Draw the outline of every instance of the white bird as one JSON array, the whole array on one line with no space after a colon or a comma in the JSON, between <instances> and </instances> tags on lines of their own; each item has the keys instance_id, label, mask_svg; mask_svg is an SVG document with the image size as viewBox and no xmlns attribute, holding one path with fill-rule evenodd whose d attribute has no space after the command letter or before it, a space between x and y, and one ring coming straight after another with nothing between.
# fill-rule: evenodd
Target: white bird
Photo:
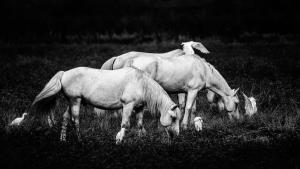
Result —
<instances>
[{"instance_id":1,"label":"white bird","mask_svg":"<svg viewBox=\"0 0 300 169\"><path fill-rule=\"evenodd\" d=\"M210 53L204 46L203 44L199 42L190 41L188 42L182 42L181 45L183 45L183 51L187 54L195 54L194 50L193 51L193 47L195 49L197 49L201 52L206 54Z\"/></svg>"},{"instance_id":2,"label":"white bird","mask_svg":"<svg viewBox=\"0 0 300 169\"><path fill-rule=\"evenodd\" d=\"M257 112L256 99L254 97L250 97L249 99L253 108L253 112L252 110L251 115L255 114Z\"/></svg>"},{"instance_id":3,"label":"white bird","mask_svg":"<svg viewBox=\"0 0 300 169\"><path fill-rule=\"evenodd\" d=\"M256 100L254 97L249 97L249 98L243 93L242 93L245 99L245 109L246 113L244 113L250 117L256 113L257 113L257 109Z\"/></svg>"},{"instance_id":4,"label":"white bird","mask_svg":"<svg viewBox=\"0 0 300 169\"><path fill-rule=\"evenodd\" d=\"M195 117L194 119L194 123L196 131L202 131L203 121L204 120L200 117Z\"/></svg>"},{"instance_id":5,"label":"white bird","mask_svg":"<svg viewBox=\"0 0 300 169\"><path fill-rule=\"evenodd\" d=\"M19 117L13 120L10 125L13 126L19 126L22 122L27 114L28 113L23 113L22 117Z\"/></svg>"}]
</instances>

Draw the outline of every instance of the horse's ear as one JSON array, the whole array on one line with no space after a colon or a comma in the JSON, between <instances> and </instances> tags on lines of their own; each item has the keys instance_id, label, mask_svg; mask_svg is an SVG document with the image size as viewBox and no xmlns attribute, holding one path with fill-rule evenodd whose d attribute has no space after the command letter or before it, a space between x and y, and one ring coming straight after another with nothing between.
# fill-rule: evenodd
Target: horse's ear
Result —
<instances>
[{"instance_id":1,"label":"horse's ear","mask_svg":"<svg viewBox=\"0 0 300 169\"><path fill-rule=\"evenodd\" d=\"M206 54L210 53L204 46L202 43L198 42L193 42L192 45L193 48L197 49L201 52Z\"/></svg>"},{"instance_id":2,"label":"horse's ear","mask_svg":"<svg viewBox=\"0 0 300 169\"><path fill-rule=\"evenodd\" d=\"M176 118L177 116L175 112L170 110L168 111L169 115L173 118Z\"/></svg>"},{"instance_id":3,"label":"horse's ear","mask_svg":"<svg viewBox=\"0 0 300 169\"><path fill-rule=\"evenodd\" d=\"M233 96L236 95L239 90L239 88L233 90L234 92Z\"/></svg>"},{"instance_id":4,"label":"horse's ear","mask_svg":"<svg viewBox=\"0 0 300 169\"><path fill-rule=\"evenodd\" d=\"M177 106L179 105L175 104L171 107L172 112L173 111L177 108L179 107Z\"/></svg>"}]
</instances>

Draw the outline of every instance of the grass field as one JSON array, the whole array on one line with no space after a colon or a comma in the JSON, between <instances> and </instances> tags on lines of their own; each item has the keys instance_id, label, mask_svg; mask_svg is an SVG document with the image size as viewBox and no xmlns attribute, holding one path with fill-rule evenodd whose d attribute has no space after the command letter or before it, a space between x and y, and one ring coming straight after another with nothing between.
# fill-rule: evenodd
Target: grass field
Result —
<instances>
[{"instance_id":1,"label":"grass field","mask_svg":"<svg viewBox=\"0 0 300 169\"><path fill-rule=\"evenodd\" d=\"M81 131L84 141L80 143L76 142L74 128L70 128L68 132L70 141L62 144L59 140L60 124L50 128L45 124L45 119L28 120L23 127L15 128L7 127L10 121L23 113L23 112L52 76L59 70L66 70L78 66L85 66L100 68L103 62L109 58L132 50L152 52L164 52L180 47L180 42L191 39L183 36L176 39L164 39L160 41L153 40L145 42L119 43L105 43L31 44L13 44L1 43L0 48L0 100L0 154L1 168L84 168L200 168L300 168L300 80L298 72L300 71L300 55L299 41L285 36L273 35L265 35L261 40L248 40L228 41L218 37L205 38L200 41L212 52L208 55L200 55L218 69L233 89L238 87L248 95L253 96L257 99L258 113L251 119L244 118L238 121L229 121L227 116L216 112L210 108L202 93L197 98L197 113L204 118L204 131L197 133L191 126L188 131L183 132L169 144L166 135L149 114L145 117L145 127L148 133L142 137L137 136L134 119L132 123L132 129L127 135L123 144L116 146L114 138L120 127L120 119L115 119L109 116L105 117L99 117L92 113L92 107L86 106L81 109ZM61 96L55 111L59 120L62 114L66 108L66 103ZM200 39L193 37L195 41ZM243 95L239 94L240 99Z\"/></svg>"}]
</instances>

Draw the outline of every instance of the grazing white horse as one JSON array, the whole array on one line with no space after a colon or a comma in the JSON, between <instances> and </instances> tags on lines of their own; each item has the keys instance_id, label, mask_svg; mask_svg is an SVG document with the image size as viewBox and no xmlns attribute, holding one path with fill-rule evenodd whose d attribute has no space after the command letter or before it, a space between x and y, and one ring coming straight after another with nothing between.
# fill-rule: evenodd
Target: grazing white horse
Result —
<instances>
[{"instance_id":1,"label":"grazing white horse","mask_svg":"<svg viewBox=\"0 0 300 169\"><path fill-rule=\"evenodd\" d=\"M160 57L167 58L180 56L186 54L194 54L194 52L193 48L197 49L198 50L203 53L208 54L209 52L204 46L202 43L198 42L190 41L191 42L186 42L182 43L183 47L184 50L178 49L173 50L169 52L163 53L154 53L138 52L134 51L126 53L116 57L113 57L108 60L102 65L101 69L107 70L111 70L123 68L127 62L128 60L139 57L143 56L154 57ZM183 111L185 104L185 93L179 93L178 96L179 106ZM103 114L105 110L100 110L96 108L95 107L95 112ZM196 102L193 106L193 109L196 110Z\"/></svg>"},{"instance_id":2,"label":"grazing white horse","mask_svg":"<svg viewBox=\"0 0 300 169\"><path fill-rule=\"evenodd\" d=\"M60 140L65 141L66 139L66 128L71 115L74 120L78 138L80 141L79 114L81 102L83 101L101 109L123 109L122 116L121 128L116 137L116 143L120 143L122 141L126 131L130 125L129 119L133 110L133 109L140 110L146 104L151 113L160 113L160 122L165 128L169 136L178 135L179 133L179 121L181 117L181 113L178 107L159 84L142 71L134 68L126 68L115 70L102 70L84 67L78 67L65 72L61 71L54 75L41 92L36 97L31 106L44 101L50 103L55 101L55 95L61 91L66 97L69 103L69 107L63 115L63 120ZM142 123L139 123L139 128L143 129ZM137 113L142 116L142 113L138 112ZM45 98L54 98L52 99L47 99Z\"/></svg>"},{"instance_id":3,"label":"grazing white horse","mask_svg":"<svg viewBox=\"0 0 300 169\"><path fill-rule=\"evenodd\" d=\"M198 92L203 89L207 89L220 96L224 109L228 112L230 120L233 117L238 118L240 117L237 105L240 102L236 94L238 90L232 90L229 86L226 81L222 76L213 66L197 55L193 54L186 54L184 55L178 55L175 57L165 57L157 55L155 57L152 55L140 55L126 60L122 60L122 63L119 63L119 57L118 57L114 58L114 61L110 61L111 65L109 67L113 69L116 69L129 66L129 67L133 66L146 72L166 90L170 93L187 93L187 98L185 108L185 112L184 117L182 121L182 126L185 130L187 127L187 122ZM120 58L122 58L121 54ZM108 66L108 64L104 65Z\"/></svg>"}]
</instances>

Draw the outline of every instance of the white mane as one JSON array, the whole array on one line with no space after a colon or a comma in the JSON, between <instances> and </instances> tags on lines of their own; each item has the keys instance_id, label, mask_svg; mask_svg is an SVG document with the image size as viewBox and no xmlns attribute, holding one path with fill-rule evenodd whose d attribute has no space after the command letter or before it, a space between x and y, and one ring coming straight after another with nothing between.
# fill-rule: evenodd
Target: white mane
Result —
<instances>
[{"instance_id":1,"label":"white mane","mask_svg":"<svg viewBox=\"0 0 300 169\"><path fill-rule=\"evenodd\" d=\"M143 77L142 81L143 91L144 98L148 108L151 113L151 114L156 115L159 110L161 113L166 112L170 109L170 107L174 105L175 104L170 98L166 92L158 83L155 83L153 79L144 74Z\"/></svg>"}]
</instances>

